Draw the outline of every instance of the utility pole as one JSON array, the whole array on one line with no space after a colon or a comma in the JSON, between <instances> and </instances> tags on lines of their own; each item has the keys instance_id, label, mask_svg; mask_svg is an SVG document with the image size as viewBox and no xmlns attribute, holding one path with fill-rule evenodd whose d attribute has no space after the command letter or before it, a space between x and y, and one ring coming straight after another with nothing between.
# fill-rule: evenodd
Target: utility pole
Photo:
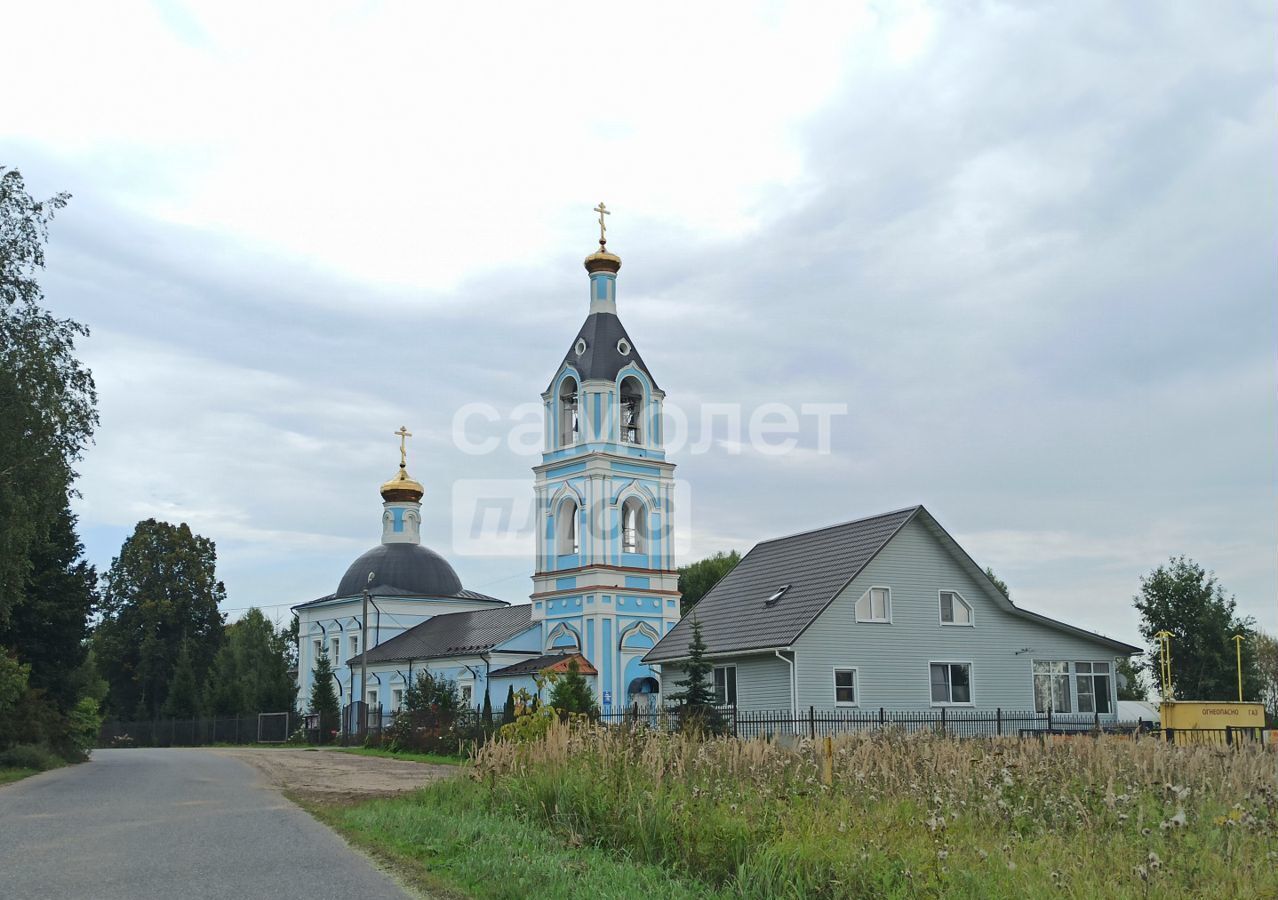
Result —
<instances>
[{"instance_id":1,"label":"utility pole","mask_svg":"<svg viewBox=\"0 0 1278 900\"><path fill-rule=\"evenodd\" d=\"M370 591L368 585L374 577L374 573L370 572L363 593L361 635L360 689L359 706L355 708L363 710L362 716L363 720L360 724L359 731L361 735L366 732L368 723L368 715L366 698L368 633L368 610L370 599Z\"/></svg>"}]
</instances>

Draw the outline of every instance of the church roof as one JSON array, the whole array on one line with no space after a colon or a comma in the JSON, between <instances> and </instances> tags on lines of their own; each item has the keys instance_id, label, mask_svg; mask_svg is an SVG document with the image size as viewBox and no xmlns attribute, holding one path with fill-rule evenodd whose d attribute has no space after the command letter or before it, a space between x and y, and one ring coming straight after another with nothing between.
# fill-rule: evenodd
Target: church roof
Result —
<instances>
[{"instance_id":1,"label":"church roof","mask_svg":"<svg viewBox=\"0 0 1278 900\"><path fill-rule=\"evenodd\" d=\"M1105 644L1124 654L1139 652L1139 648L1017 607L990 582L987 575L921 505L759 543L643 658L647 664L686 659L692 634L692 617L698 618L707 652L714 655L789 648L847 585L906 524L916 518L942 543L975 580L986 583L993 598L1011 614Z\"/></svg>"},{"instance_id":2,"label":"church roof","mask_svg":"<svg viewBox=\"0 0 1278 900\"><path fill-rule=\"evenodd\" d=\"M411 543L383 543L360 555L348 568L335 591L335 596L353 596L368 588L379 595L398 594L448 597L458 596L463 589L461 581L454 569L441 555L426 547Z\"/></svg>"},{"instance_id":3,"label":"church roof","mask_svg":"<svg viewBox=\"0 0 1278 900\"><path fill-rule=\"evenodd\" d=\"M417 660L484 653L534 626L531 616L532 608L530 604L437 615L368 650L368 663ZM347 661L347 665L358 663L360 656Z\"/></svg>"},{"instance_id":4,"label":"church roof","mask_svg":"<svg viewBox=\"0 0 1278 900\"><path fill-rule=\"evenodd\" d=\"M579 652L548 654L513 664L490 672L490 677L532 675L548 671L559 672L567 672L571 661L577 660L579 674L586 676L593 676L599 674L594 666Z\"/></svg>"},{"instance_id":5,"label":"church roof","mask_svg":"<svg viewBox=\"0 0 1278 900\"><path fill-rule=\"evenodd\" d=\"M614 381L621 370L628 365L634 365L644 372L653 388L657 390L657 385L616 314L609 312L594 312L589 315L573 339L563 361L575 368L584 380L603 380ZM618 348L618 343L624 339L631 350L625 355ZM576 352L579 339L585 341L585 350L579 357Z\"/></svg>"}]
</instances>

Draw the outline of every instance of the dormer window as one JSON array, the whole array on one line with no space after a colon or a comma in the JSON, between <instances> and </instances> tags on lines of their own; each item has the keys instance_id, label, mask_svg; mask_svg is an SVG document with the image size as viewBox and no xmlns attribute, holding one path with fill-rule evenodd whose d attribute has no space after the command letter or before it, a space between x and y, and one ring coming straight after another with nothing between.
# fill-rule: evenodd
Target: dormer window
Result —
<instances>
[{"instance_id":1,"label":"dormer window","mask_svg":"<svg viewBox=\"0 0 1278 900\"><path fill-rule=\"evenodd\" d=\"M621 423L620 435L622 443L638 444L642 443L643 390L638 380L631 375L622 380L619 391Z\"/></svg>"},{"instance_id":2,"label":"dormer window","mask_svg":"<svg viewBox=\"0 0 1278 900\"><path fill-rule=\"evenodd\" d=\"M579 338L574 347L574 352L577 357L581 357L585 353L587 346L584 338Z\"/></svg>"},{"instance_id":3,"label":"dormer window","mask_svg":"<svg viewBox=\"0 0 1278 900\"><path fill-rule=\"evenodd\" d=\"M777 604L790 587L790 584L785 584L767 598L764 603L765 607L771 607Z\"/></svg>"},{"instance_id":4,"label":"dormer window","mask_svg":"<svg viewBox=\"0 0 1278 900\"><path fill-rule=\"evenodd\" d=\"M629 356L631 352L632 348L629 342L624 338L619 339L616 346L619 353L623 356Z\"/></svg>"},{"instance_id":5,"label":"dormer window","mask_svg":"<svg viewBox=\"0 0 1278 900\"><path fill-rule=\"evenodd\" d=\"M579 434L578 399L577 382L571 378L565 378L561 385L559 395L559 446L570 446L578 441Z\"/></svg>"}]
</instances>

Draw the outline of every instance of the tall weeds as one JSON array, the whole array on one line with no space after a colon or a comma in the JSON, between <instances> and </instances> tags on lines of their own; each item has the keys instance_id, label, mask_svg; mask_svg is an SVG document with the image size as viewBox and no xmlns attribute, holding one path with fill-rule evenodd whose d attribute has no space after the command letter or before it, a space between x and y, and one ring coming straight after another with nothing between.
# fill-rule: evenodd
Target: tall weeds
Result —
<instances>
[{"instance_id":1,"label":"tall weeds","mask_svg":"<svg viewBox=\"0 0 1278 900\"><path fill-rule=\"evenodd\" d=\"M493 742L478 752L473 773L485 803L547 827L567 840L620 850L641 861L657 863L743 895L812 897L961 895L1014 896L1049 887L1069 895L1143 896L1148 892L1206 891L1221 896L1278 896L1278 802L1274 755L1256 748L1176 747L1102 736L1054 740L967 739L887 732L839 737L833 741L833 784L821 782L823 742L800 741L795 745L725 739L702 741L676 734L578 725L553 727L542 739L524 744Z\"/></svg>"}]
</instances>

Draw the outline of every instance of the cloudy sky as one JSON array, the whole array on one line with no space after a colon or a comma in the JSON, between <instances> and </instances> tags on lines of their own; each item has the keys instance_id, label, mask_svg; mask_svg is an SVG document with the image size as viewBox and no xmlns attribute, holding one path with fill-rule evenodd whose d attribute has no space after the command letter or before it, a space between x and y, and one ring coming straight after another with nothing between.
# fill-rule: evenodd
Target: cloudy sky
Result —
<instances>
[{"instance_id":1,"label":"cloudy sky","mask_svg":"<svg viewBox=\"0 0 1278 900\"><path fill-rule=\"evenodd\" d=\"M81 348L101 391L101 428L81 467L79 515L90 558L104 567L139 518L182 520L216 541L232 618L253 604L275 614L332 590L349 562L379 537L379 486L399 462L393 429L413 429L411 472L426 484L425 541L448 555L469 587L518 602L530 591L532 543L481 554L456 542L454 500L478 479L504 480L531 496L531 457L505 442L525 403L536 402L588 310L583 258L597 237L592 206L608 201L610 246L624 258L617 301L632 338L692 433L675 460L691 494L686 558L921 502L1029 608L1134 641L1138 576L1177 553L1213 568L1247 615L1277 625L1275 339L1278 332L1274 14L1271 3L634 4L527 4L40 2L5 12L5 113L0 119L0 164L21 168L33 193L75 195L55 222L44 283L49 306L93 328ZM809 416L791 453L763 453L722 418L701 430L704 409L842 403L825 453ZM502 417L473 431L503 441L495 453L463 453L453 427L456 410L479 402Z\"/></svg>"}]
</instances>

